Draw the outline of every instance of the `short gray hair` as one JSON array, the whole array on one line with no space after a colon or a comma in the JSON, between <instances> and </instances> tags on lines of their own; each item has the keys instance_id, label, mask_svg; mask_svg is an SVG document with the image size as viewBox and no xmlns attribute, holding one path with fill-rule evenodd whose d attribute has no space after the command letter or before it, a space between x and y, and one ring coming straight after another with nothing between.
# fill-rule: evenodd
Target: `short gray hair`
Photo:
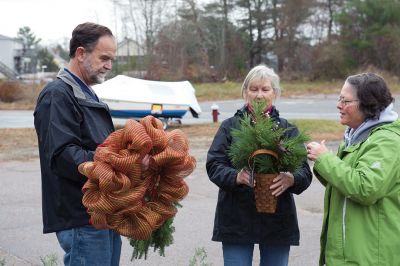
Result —
<instances>
[{"instance_id":1,"label":"short gray hair","mask_svg":"<svg viewBox=\"0 0 400 266\"><path fill-rule=\"evenodd\" d=\"M275 73L273 69L270 68L263 64L261 64L252 68L247 75L242 85L241 90L241 94L244 98L244 94L251 82L255 80L262 80L267 79L271 81L271 84L276 96L278 97L280 95L281 91L280 84L280 80L279 76Z\"/></svg>"},{"instance_id":2,"label":"short gray hair","mask_svg":"<svg viewBox=\"0 0 400 266\"><path fill-rule=\"evenodd\" d=\"M380 76L376 74L372 73L363 73L355 75L349 76L346 80L347 83L350 84L356 95L355 95L359 101L359 108L361 112L362 112L366 119L379 119L381 112L389 105L394 101L391 92L386 83L384 79Z\"/></svg>"}]
</instances>

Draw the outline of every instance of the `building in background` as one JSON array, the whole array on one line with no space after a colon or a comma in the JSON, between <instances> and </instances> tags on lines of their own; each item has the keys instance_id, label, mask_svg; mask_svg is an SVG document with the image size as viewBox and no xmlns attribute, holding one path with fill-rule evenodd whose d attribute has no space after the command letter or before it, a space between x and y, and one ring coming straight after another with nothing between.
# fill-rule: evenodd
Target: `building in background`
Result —
<instances>
[{"instance_id":1,"label":"building in background","mask_svg":"<svg viewBox=\"0 0 400 266\"><path fill-rule=\"evenodd\" d=\"M19 75L21 70L21 66L24 62L24 57L22 56L23 52L23 44L19 40L2 35L0 35L0 77L4 78L13 79L17 79Z\"/></svg>"},{"instance_id":2,"label":"building in background","mask_svg":"<svg viewBox=\"0 0 400 266\"><path fill-rule=\"evenodd\" d=\"M125 75L138 78L143 78L146 72L145 69L145 58L144 54L143 49L135 40L129 38L125 38L120 42L119 42L117 46L116 61L114 67L116 71Z\"/></svg>"},{"instance_id":3,"label":"building in background","mask_svg":"<svg viewBox=\"0 0 400 266\"><path fill-rule=\"evenodd\" d=\"M129 38L125 38L120 42L118 43L117 50L117 55L116 53L117 58L121 64L125 64L129 63L132 59L138 57L143 56L142 48L140 46L137 42Z\"/></svg>"}]
</instances>

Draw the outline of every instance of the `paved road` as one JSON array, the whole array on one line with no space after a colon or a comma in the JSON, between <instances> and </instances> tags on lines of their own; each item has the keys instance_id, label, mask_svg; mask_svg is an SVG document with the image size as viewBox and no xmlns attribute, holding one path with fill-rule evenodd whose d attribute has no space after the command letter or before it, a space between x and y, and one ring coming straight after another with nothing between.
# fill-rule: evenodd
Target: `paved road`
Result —
<instances>
[{"instance_id":1,"label":"paved road","mask_svg":"<svg viewBox=\"0 0 400 266\"><path fill-rule=\"evenodd\" d=\"M279 98L276 104L281 116L287 119L317 119L338 120L339 118L336 106L337 95L323 96L319 95L314 97L290 98ZM237 109L241 108L243 104L243 100L233 100L227 101L204 102L200 103L202 111L198 119L194 118L188 111L182 120L182 124L187 124L208 123L212 122L211 105L215 103L219 106L219 120L221 121L233 115ZM14 128L33 127L33 111L16 111L0 110L0 128ZM115 124L124 125L126 120L124 119L113 119ZM400 105L395 103L395 110L400 114ZM396 103L400 100L398 96Z\"/></svg>"},{"instance_id":2,"label":"paved road","mask_svg":"<svg viewBox=\"0 0 400 266\"><path fill-rule=\"evenodd\" d=\"M298 118L321 119L335 120L339 118L335 107L336 101L336 96L323 97L303 98L281 98L276 103L278 110L280 110L281 116L290 119ZM198 119L192 117L189 111L183 118L182 121L183 124L208 123L212 121L211 110L211 104L216 103L219 107L219 120L221 121L233 115L236 110L242 107L243 103L243 100L234 100L230 101L203 102L199 104L203 110ZM16 111L0 110L0 128L33 127L33 111ZM115 124L125 124L125 119L114 119Z\"/></svg>"},{"instance_id":3,"label":"paved road","mask_svg":"<svg viewBox=\"0 0 400 266\"><path fill-rule=\"evenodd\" d=\"M59 263L61 262L63 253L57 242L54 234L42 234L40 169L38 159L23 162L19 161L0 162L1 175L0 182L0 260L5 258L8 265L20 266L25 265L41 265L40 258L53 253L57 255ZM147 261L140 260L135 262L129 262L132 249L124 237L121 259L121 265L149 265L186 266L195 253L195 249L203 247L207 253L207 262L215 266L223 265L221 244L211 241L212 228L217 194L217 187L208 180L205 170L205 163L206 149L193 150L198 161L198 167L186 180L190 188L189 194L182 202L183 207L179 210L174 222L176 230L174 234L174 244L166 249L166 257L161 257L151 252ZM323 188L315 179L309 189L299 196L295 197L298 213L301 236L301 245L291 249L289 266L303 266L316 265L319 253L319 236L322 218L322 208ZM259 257L257 249L255 255L254 265L258 265Z\"/></svg>"}]
</instances>

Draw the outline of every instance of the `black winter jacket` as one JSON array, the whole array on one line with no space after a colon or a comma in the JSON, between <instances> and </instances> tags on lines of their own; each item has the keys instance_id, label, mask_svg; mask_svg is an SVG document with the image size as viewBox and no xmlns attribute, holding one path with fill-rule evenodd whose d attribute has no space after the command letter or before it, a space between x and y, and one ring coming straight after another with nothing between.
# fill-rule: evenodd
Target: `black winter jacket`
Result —
<instances>
[{"instance_id":1,"label":"black winter jacket","mask_svg":"<svg viewBox=\"0 0 400 266\"><path fill-rule=\"evenodd\" d=\"M218 131L208 152L206 166L209 179L219 187L218 202L217 202L212 240L230 243L260 243L294 245L299 245L299 232L296 209L292 193L299 194L303 191L310 185L312 178L312 174L306 160L301 169L294 173L294 185L279 196L276 211L274 214L257 213L255 205L254 190L246 185L236 185L236 178L238 171L234 169L226 153L232 142L231 129L239 127L239 120L247 110L243 108L232 117L222 122ZM270 115L282 128L288 128L286 134L290 137L298 134L298 129L286 120L280 117L278 112L274 106Z\"/></svg>"},{"instance_id":2,"label":"black winter jacket","mask_svg":"<svg viewBox=\"0 0 400 266\"><path fill-rule=\"evenodd\" d=\"M102 143L105 139L114 129L108 106L104 103L95 101L84 92L68 72L61 70L58 75L56 80L51 82L43 89L38 98L34 116L34 123L38 138L42 183L42 197L43 233L49 233L89 224L89 217L82 203L83 194L81 190L87 178L78 172L78 167L81 163L93 160L94 152L97 146Z\"/></svg>"}]
</instances>

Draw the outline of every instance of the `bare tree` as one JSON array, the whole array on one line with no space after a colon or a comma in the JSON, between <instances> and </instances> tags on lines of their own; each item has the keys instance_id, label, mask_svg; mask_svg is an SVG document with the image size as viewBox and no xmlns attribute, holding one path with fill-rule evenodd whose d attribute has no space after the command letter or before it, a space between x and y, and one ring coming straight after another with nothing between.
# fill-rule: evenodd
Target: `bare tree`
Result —
<instances>
[{"instance_id":1,"label":"bare tree","mask_svg":"<svg viewBox=\"0 0 400 266\"><path fill-rule=\"evenodd\" d=\"M241 21L243 25L248 33L249 37L248 41L249 43L249 63L250 67L251 67L262 62L262 57L265 52L266 44L264 36L267 24L268 12L267 14L268 0L237 0L236 3L237 6L242 8L244 17Z\"/></svg>"},{"instance_id":2,"label":"bare tree","mask_svg":"<svg viewBox=\"0 0 400 266\"><path fill-rule=\"evenodd\" d=\"M168 14L167 12L173 7L174 2L166 0L111 0L116 7L120 10L122 14L121 18L122 30L125 38L133 38L137 44L139 44L142 49L141 54L145 54L150 61L154 54L155 38L156 35L164 23Z\"/></svg>"},{"instance_id":3,"label":"bare tree","mask_svg":"<svg viewBox=\"0 0 400 266\"><path fill-rule=\"evenodd\" d=\"M307 21L307 19L310 15L310 8L313 4L315 0L272 0L272 19L274 30L274 50L278 58L278 67L279 71L286 69L293 69L295 66L296 49L305 41L304 25Z\"/></svg>"},{"instance_id":4,"label":"bare tree","mask_svg":"<svg viewBox=\"0 0 400 266\"><path fill-rule=\"evenodd\" d=\"M328 23L328 39L330 39L333 33L335 25L334 22L334 17L339 10L343 7L344 3L345 0L324 0L327 2L326 4L328 11L329 16Z\"/></svg>"},{"instance_id":5,"label":"bare tree","mask_svg":"<svg viewBox=\"0 0 400 266\"><path fill-rule=\"evenodd\" d=\"M202 61L202 65L207 69L209 69L209 59L207 49L207 43L208 41L206 36L201 26L199 16L200 16L199 12L200 12L198 8L197 7L197 1L195 0L184 0L184 4L185 3L189 6L188 11L189 11L187 19L190 19L193 24L200 39L200 49Z\"/></svg>"},{"instance_id":6,"label":"bare tree","mask_svg":"<svg viewBox=\"0 0 400 266\"><path fill-rule=\"evenodd\" d=\"M331 40L332 36L338 32L338 26L335 22L335 17L340 11L344 4L345 0L316 0L311 10L310 25L313 25L313 30L317 32L314 34L314 38L318 39L318 42L325 41L325 39Z\"/></svg>"}]
</instances>

